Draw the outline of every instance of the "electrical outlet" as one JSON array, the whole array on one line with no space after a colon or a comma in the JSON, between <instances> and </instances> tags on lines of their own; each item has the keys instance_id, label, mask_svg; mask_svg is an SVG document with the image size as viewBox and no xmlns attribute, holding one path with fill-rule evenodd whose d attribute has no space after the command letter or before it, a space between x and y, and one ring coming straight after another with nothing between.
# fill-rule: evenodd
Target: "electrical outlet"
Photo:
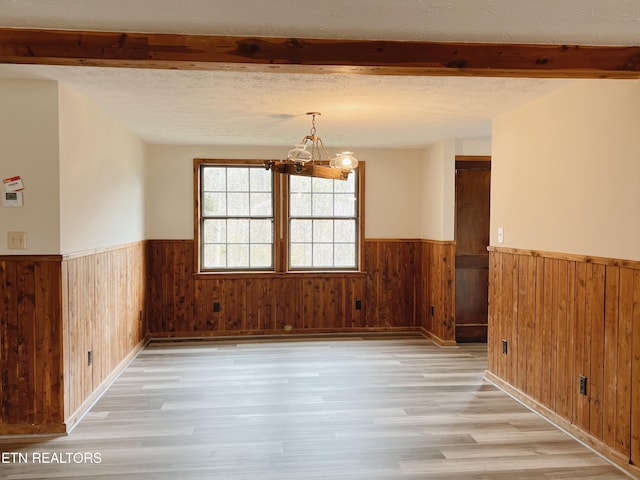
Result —
<instances>
[{"instance_id":1,"label":"electrical outlet","mask_svg":"<svg viewBox=\"0 0 640 480\"><path fill-rule=\"evenodd\" d=\"M87 353L88 366L91 366L93 362L93 351L91 350L90 349Z\"/></svg>"},{"instance_id":2,"label":"electrical outlet","mask_svg":"<svg viewBox=\"0 0 640 480\"><path fill-rule=\"evenodd\" d=\"M587 377L580 374L579 379L579 390L580 394L585 395L587 395Z\"/></svg>"},{"instance_id":3,"label":"electrical outlet","mask_svg":"<svg viewBox=\"0 0 640 480\"><path fill-rule=\"evenodd\" d=\"M356 300L355 303L355 309L357 310L361 310L362 308L362 301L360 300Z\"/></svg>"},{"instance_id":4,"label":"electrical outlet","mask_svg":"<svg viewBox=\"0 0 640 480\"><path fill-rule=\"evenodd\" d=\"M434 305L431 305L430 308L431 316L433 317L435 314L435 309Z\"/></svg>"},{"instance_id":5,"label":"electrical outlet","mask_svg":"<svg viewBox=\"0 0 640 480\"><path fill-rule=\"evenodd\" d=\"M9 231L7 237L8 243L8 249L14 249L23 250L27 248L27 243L26 245L27 240L26 236L27 236L26 232Z\"/></svg>"},{"instance_id":6,"label":"electrical outlet","mask_svg":"<svg viewBox=\"0 0 640 480\"><path fill-rule=\"evenodd\" d=\"M220 312L220 303L218 302L214 302L213 305L213 312L216 313Z\"/></svg>"},{"instance_id":7,"label":"electrical outlet","mask_svg":"<svg viewBox=\"0 0 640 480\"><path fill-rule=\"evenodd\" d=\"M508 354L508 341L505 339L503 339L502 342L502 353L504 354Z\"/></svg>"}]
</instances>

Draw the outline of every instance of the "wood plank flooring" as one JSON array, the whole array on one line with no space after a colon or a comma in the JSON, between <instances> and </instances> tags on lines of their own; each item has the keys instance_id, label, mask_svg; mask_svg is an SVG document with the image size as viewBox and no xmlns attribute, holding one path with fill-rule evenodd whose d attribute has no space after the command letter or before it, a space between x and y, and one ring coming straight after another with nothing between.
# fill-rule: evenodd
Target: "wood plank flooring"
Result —
<instances>
[{"instance_id":1,"label":"wood plank flooring","mask_svg":"<svg viewBox=\"0 0 640 480\"><path fill-rule=\"evenodd\" d=\"M422 337L354 337L256 340L156 341L149 344L105 393L69 436L53 438L1 439L0 479L120 479L295 480L311 479L370 480L471 479L623 479L629 477L485 381L486 344L441 348Z\"/></svg>"}]
</instances>

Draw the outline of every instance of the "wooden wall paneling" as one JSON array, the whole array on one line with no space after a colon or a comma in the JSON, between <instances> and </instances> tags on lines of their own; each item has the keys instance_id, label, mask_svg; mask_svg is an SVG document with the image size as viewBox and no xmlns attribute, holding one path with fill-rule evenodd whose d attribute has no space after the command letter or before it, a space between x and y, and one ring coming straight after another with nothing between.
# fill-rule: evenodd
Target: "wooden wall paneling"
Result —
<instances>
[{"instance_id":1,"label":"wooden wall paneling","mask_svg":"<svg viewBox=\"0 0 640 480\"><path fill-rule=\"evenodd\" d=\"M349 286L347 291L351 293L351 298L348 298L347 303L347 311L351 311L351 320L346 326L348 327L361 328L366 326L367 311L369 307L366 301L365 290L366 278L349 278ZM356 301L360 301L360 310L356 309Z\"/></svg>"},{"instance_id":2,"label":"wooden wall paneling","mask_svg":"<svg viewBox=\"0 0 640 480\"><path fill-rule=\"evenodd\" d=\"M440 244L441 260L443 265L442 276L439 277L442 284L443 291L444 317L443 340L451 341L455 341L455 245L451 243Z\"/></svg>"},{"instance_id":3,"label":"wooden wall paneling","mask_svg":"<svg viewBox=\"0 0 640 480\"><path fill-rule=\"evenodd\" d=\"M247 290L247 303L245 309L245 315L243 319L243 330L248 331L259 331L260 313L265 307L263 300L264 296L260 290L260 286L264 286L267 282L259 281L258 282L254 279L246 279L245 286Z\"/></svg>"},{"instance_id":4,"label":"wooden wall paneling","mask_svg":"<svg viewBox=\"0 0 640 480\"><path fill-rule=\"evenodd\" d=\"M173 263L172 267L173 271L172 296L174 304L174 320L176 330L183 331L191 328L191 324L193 320L193 268L194 264L193 249L190 244L185 243L180 245L179 253L173 256Z\"/></svg>"},{"instance_id":5,"label":"wooden wall paneling","mask_svg":"<svg viewBox=\"0 0 640 480\"><path fill-rule=\"evenodd\" d=\"M489 287L488 324L492 326L488 328L487 339L487 369L504 379L504 360L501 356L501 349L497 346L502 343L503 334L502 329L505 318L502 312L503 306L503 300L501 294L503 290L502 283L503 276L502 267L502 254L498 253L492 253L489 257Z\"/></svg>"},{"instance_id":6,"label":"wooden wall paneling","mask_svg":"<svg viewBox=\"0 0 640 480\"><path fill-rule=\"evenodd\" d=\"M587 263L580 262L576 266L575 325L574 373L574 380L578 386L578 377L581 375L588 376L590 369L589 343L590 335L590 331L589 324L587 320L586 303L587 295ZM572 394L574 401L574 412L573 423L583 430L589 432L589 390L587 390L587 395L580 394L578 388L574 388Z\"/></svg>"},{"instance_id":7,"label":"wooden wall paneling","mask_svg":"<svg viewBox=\"0 0 640 480\"><path fill-rule=\"evenodd\" d=\"M10 363L11 350L10 323L17 322L17 315L15 312L17 305L12 300L15 291L10 287L16 282L11 280L15 275L15 266L13 263L0 259L0 319L0 359L0 425L7 422L9 413L11 410L10 402L12 398L9 394L11 387L8 379L11 374Z\"/></svg>"},{"instance_id":8,"label":"wooden wall paneling","mask_svg":"<svg viewBox=\"0 0 640 480\"><path fill-rule=\"evenodd\" d=\"M399 256L397 250L391 242L383 242L380 248L380 256L375 260L382 265L380 286L380 290L376 292L377 296L380 300L378 307L379 311L379 320L376 326L384 327L392 325L395 319L399 319L403 312L400 308L404 303L405 292L398 291L398 285L400 284L399 273L400 266Z\"/></svg>"},{"instance_id":9,"label":"wooden wall paneling","mask_svg":"<svg viewBox=\"0 0 640 480\"><path fill-rule=\"evenodd\" d=\"M534 337L535 333L534 321L535 303L535 271L534 269L536 260L533 256L521 259L518 282L519 286L518 297L518 343L519 347L518 364L517 370L518 388L529 395L533 389L533 376L535 373L535 360L533 352L535 349Z\"/></svg>"},{"instance_id":10,"label":"wooden wall paneling","mask_svg":"<svg viewBox=\"0 0 640 480\"><path fill-rule=\"evenodd\" d=\"M619 341L618 332L620 288L620 268L616 266L605 266L605 293L604 304L605 308L604 325L603 392L602 396L603 412L603 441L609 446L615 449L616 439L616 410L618 379L618 352Z\"/></svg>"},{"instance_id":11,"label":"wooden wall paneling","mask_svg":"<svg viewBox=\"0 0 640 480\"><path fill-rule=\"evenodd\" d=\"M432 332L440 339L446 341L455 341L455 270L454 266L455 254L455 246L451 243L431 243L429 268L428 273L429 277L430 303L434 308L434 315L432 321Z\"/></svg>"},{"instance_id":12,"label":"wooden wall paneling","mask_svg":"<svg viewBox=\"0 0 640 480\"><path fill-rule=\"evenodd\" d=\"M544 258L544 283L541 287L544 291L542 334L542 355L541 402L548 407L553 407L552 399L555 399L557 376L557 343L553 340L557 338L556 317L557 307L558 259Z\"/></svg>"},{"instance_id":13,"label":"wooden wall paneling","mask_svg":"<svg viewBox=\"0 0 640 480\"><path fill-rule=\"evenodd\" d=\"M506 307L503 311L508 315L506 318L506 328L509 352L506 368L505 378L513 385L517 374L517 366L520 353L518 323L519 308L518 303L519 281L519 262L521 257L514 255L507 255L503 260L507 273L507 278L508 282L506 286L507 291L506 296L507 301Z\"/></svg>"},{"instance_id":14,"label":"wooden wall paneling","mask_svg":"<svg viewBox=\"0 0 640 480\"><path fill-rule=\"evenodd\" d=\"M269 289L266 293L265 308L261 310L265 318L262 326L262 330L283 331L286 326L290 326L294 329L303 329L305 325L305 309L303 308L304 288L305 282L309 279L295 278L287 278L283 279L271 279L268 281ZM276 299L274 304L270 304L271 298ZM313 311L309 310L307 315L312 315Z\"/></svg>"},{"instance_id":15,"label":"wooden wall paneling","mask_svg":"<svg viewBox=\"0 0 640 480\"><path fill-rule=\"evenodd\" d=\"M598 264L591 264L591 277L589 293L587 300L587 311L590 316L590 324L591 330L590 343L591 349L590 353L591 365L589 384L590 418L589 433L598 440L603 440L603 405L604 383L604 306L605 266Z\"/></svg>"},{"instance_id":16,"label":"wooden wall paneling","mask_svg":"<svg viewBox=\"0 0 640 480\"><path fill-rule=\"evenodd\" d=\"M365 273L361 276L342 275L298 274L288 276L192 275L193 241L149 241L146 273L150 283L143 301L148 334L183 335L191 334L222 335L235 333L282 332L286 324L297 330L340 330L358 328L418 328L431 321L430 305L434 305L437 331L433 333L439 338L454 339L453 243L390 239L386 240L367 240L364 252ZM213 302L220 302L220 312L213 312ZM361 308L356 310L358 299Z\"/></svg>"},{"instance_id":17,"label":"wooden wall paneling","mask_svg":"<svg viewBox=\"0 0 640 480\"><path fill-rule=\"evenodd\" d=\"M631 427L631 453L630 458L633 465L640 466L640 268L633 271L633 301L632 334L631 351L632 349L631 372Z\"/></svg>"},{"instance_id":18,"label":"wooden wall paneling","mask_svg":"<svg viewBox=\"0 0 640 480\"><path fill-rule=\"evenodd\" d=\"M1 351L2 357L2 383L3 387L2 408L2 423L9 424L22 422L19 416L20 403L19 405L20 395L19 389L20 383L20 372L17 367L19 362L20 343L19 328L20 319L18 311L18 295L20 294L18 286L18 272L20 264L15 261L2 261L3 284L3 322L2 347Z\"/></svg>"},{"instance_id":19,"label":"wooden wall paneling","mask_svg":"<svg viewBox=\"0 0 640 480\"><path fill-rule=\"evenodd\" d=\"M140 322L140 311L144 309L146 276L144 268L145 262L145 244L139 243L75 255L63 260L64 308L62 312L64 335L64 417L67 424L72 425L91 404L123 365L124 361L141 345L144 335ZM88 364L88 350L93 352L92 366Z\"/></svg>"},{"instance_id":20,"label":"wooden wall paneling","mask_svg":"<svg viewBox=\"0 0 640 480\"><path fill-rule=\"evenodd\" d=\"M307 329L313 329L315 322L315 317L314 312L315 306L314 289L313 291L314 281L310 276L302 280L302 317L303 321L302 328Z\"/></svg>"},{"instance_id":21,"label":"wooden wall paneling","mask_svg":"<svg viewBox=\"0 0 640 480\"><path fill-rule=\"evenodd\" d=\"M419 246L419 264L416 282L417 299L416 320L419 327L426 331L432 331L432 319L429 298L429 284L430 286L429 269L430 247L427 242L421 242Z\"/></svg>"},{"instance_id":22,"label":"wooden wall paneling","mask_svg":"<svg viewBox=\"0 0 640 480\"><path fill-rule=\"evenodd\" d=\"M634 270L622 267L619 270L619 299L616 303L619 309L618 313L617 338L617 349L616 368L615 407L613 414L615 429L613 437L613 448L627 457L631 458L631 432L633 404L632 399L633 334L633 314L634 306L633 302L634 288Z\"/></svg>"},{"instance_id":23,"label":"wooden wall paneling","mask_svg":"<svg viewBox=\"0 0 640 480\"><path fill-rule=\"evenodd\" d=\"M564 394L566 398L566 410L563 416L571 422L574 417L575 402L577 389L577 374L575 368L574 353L576 349L576 334L577 330L576 325L576 304L577 300L576 287L576 261L568 261L567 266L567 286L566 297L567 301L566 310L566 331L567 333L564 387ZM562 410L558 411L562 415Z\"/></svg>"},{"instance_id":24,"label":"wooden wall paneling","mask_svg":"<svg viewBox=\"0 0 640 480\"><path fill-rule=\"evenodd\" d=\"M379 260L380 258L380 242L376 241L366 241L366 247L364 253L364 268L366 272L366 299L365 297L366 310L365 325L371 327L379 324L379 299L377 294L381 289L381 270L382 264Z\"/></svg>"},{"instance_id":25,"label":"wooden wall paneling","mask_svg":"<svg viewBox=\"0 0 640 480\"><path fill-rule=\"evenodd\" d=\"M489 372L516 389L533 407L564 421L573 432L618 462L637 465L640 458L640 386L640 343L640 294L640 263L523 251L508 251L496 248L492 250L490 263L492 284L490 293L491 309ZM514 367L513 376L509 377L508 362L502 364L501 343L496 339L513 336L508 355ZM579 393L579 375L585 375L588 379L586 396ZM539 380L530 378L537 371L543 372Z\"/></svg>"},{"instance_id":26,"label":"wooden wall paneling","mask_svg":"<svg viewBox=\"0 0 640 480\"><path fill-rule=\"evenodd\" d=\"M197 332L218 332L222 330L221 312L214 312L213 303L221 301L216 296L216 290L217 282L213 280L203 280L199 279L195 281L195 307L194 316L197 320L197 324L202 328Z\"/></svg>"},{"instance_id":27,"label":"wooden wall paneling","mask_svg":"<svg viewBox=\"0 0 640 480\"><path fill-rule=\"evenodd\" d=\"M64 393L62 373L63 363L62 351L61 292L61 268L58 262L40 262L35 264L35 306L36 304L35 331L36 352L34 363L36 380L35 385L36 396L35 409L36 414L41 416L37 423L46 424L59 424L63 422L64 406Z\"/></svg>"},{"instance_id":28,"label":"wooden wall paneling","mask_svg":"<svg viewBox=\"0 0 640 480\"><path fill-rule=\"evenodd\" d=\"M573 351L568 347L569 339L573 337L573 332L568 330L569 324L567 310L569 282L569 261L556 261L557 269L557 285L554 291L554 309L552 309L552 318L555 334L550 337L554 345L555 357L552 362L553 368L551 375L553 386L550 408L557 412L564 418L570 418L568 406L568 399L569 389L567 385L571 383L570 363L567 356Z\"/></svg>"},{"instance_id":29,"label":"wooden wall paneling","mask_svg":"<svg viewBox=\"0 0 640 480\"><path fill-rule=\"evenodd\" d=\"M20 387L25 381L21 379L20 356L24 343L20 334L22 320L20 316L19 304L20 289L18 278L22 265L15 261L6 261L3 268L4 276L4 285L5 317L5 339L2 350L3 354L2 375L4 399L2 403L3 423L10 424L24 422L20 408Z\"/></svg>"},{"instance_id":30,"label":"wooden wall paneling","mask_svg":"<svg viewBox=\"0 0 640 480\"><path fill-rule=\"evenodd\" d=\"M34 424L38 423L35 417L35 398L36 394L35 385L36 381L35 346L35 325L36 321L35 308L35 285L34 274L35 266L32 261L21 265L17 277L17 286L19 294L18 299L18 309L17 313L20 320L17 326L18 341L17 345L18 355L17 360L18 382L17 399L21 414L19 418L20 423Z\"/></svg>"},{"instance_id":31,"label":"wooden wall paneling","mask_svg":"<svg viewBox=\"0 0 640 480\"><path fill-rule=\"evenodd\" d=\"M64 389L62 378L62 352L63 346L61 316L62 303L61 260L59 256L0 256L0 377L0 434L53 433L64 431L63 421L64 413L63 407Z\"/></svg>"},{"instance_id":32,"label":"wooden wall paneling","mask_svg":"<svg viewBox=\"0 0 640 480\"><path fill-rule=\"evenodd\" d=\"M549 354L549 370L543 373L544 380L543 385L543 398L547 398L547 406L555 410L558 387L558 347L557 339L560 334L558 330L558 315L559 311L558 302L559 277L560 261L555 259L545 259L545 276L549 266L552 268L550 273L552 281L551 291L549 292L548 286L545 292L546 302L551 304L549 311L549 316L548 331L545 331L545 342L548 342ZM549 303L549 293L551 294L551 300ZM546 389L548 385L548 393Z\"/></svg>"},{"instance_id":33,"label":"wooden wall paneling","mask_svg":"<svg viewBox=\"0 0 640 480\"><path fill-rule=\"evenodd\" d=\"M534 274L535 282L532 288L535 293L535 298L532 315L532 324L530 329L533 347L528 360L529 376L529 394L538 401L544 405L544 401L542 392L543 388L545 356L544 332L548 318L545 313L545 267L546 259L542 257L535 257Z\"/></svg>"}]
</instances>

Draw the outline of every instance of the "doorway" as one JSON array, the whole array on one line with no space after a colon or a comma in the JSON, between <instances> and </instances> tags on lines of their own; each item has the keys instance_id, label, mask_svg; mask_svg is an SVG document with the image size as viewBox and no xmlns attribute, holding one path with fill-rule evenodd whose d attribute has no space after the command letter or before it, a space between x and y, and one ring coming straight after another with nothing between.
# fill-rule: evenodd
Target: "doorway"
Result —
<instances>
[{"instance_id":1,"label":"doorway","mask_svg":"<svg viewBox=\"0 0 640 480\"><path fill-rule=\"evenodd\" d=\"M455 197L455 231L456 253L455 260L456 304L456 343L487 342L488 310L488 277L489 255L487 249L489 244L490 192L491 156L456 156Z\"/></svg>"}]
</instances>

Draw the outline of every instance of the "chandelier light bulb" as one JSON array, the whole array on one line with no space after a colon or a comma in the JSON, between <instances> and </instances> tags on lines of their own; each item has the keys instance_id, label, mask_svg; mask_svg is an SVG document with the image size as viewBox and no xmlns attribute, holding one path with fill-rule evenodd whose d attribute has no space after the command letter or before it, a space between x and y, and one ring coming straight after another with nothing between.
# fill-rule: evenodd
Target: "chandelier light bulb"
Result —
<instances>
[{"instance_id":1,"label":"chandelier light bulb","mask_svg":"<svg viewBox=\"0 0 640 480\"><path fill-rule=\"evenodd\" d=\"M353 156L353 152L347 151L338 153L335 158L331 162L332 167L341 169L343 171L351 171L355 169L358 164L358 160Z\"/></svg>"},{"instance_id":2,"label":"chandelier light bulb","mask_svg":"<svg viewBox=\"0 0 640 480\"><path fill-rule=\"evenodd\" d=\"M296 144L295 148L291 149L288 153L288 159L295 163L304 164L312 159L312 153L306 150L306 144Z\"/></svg>"}]
</instances>

